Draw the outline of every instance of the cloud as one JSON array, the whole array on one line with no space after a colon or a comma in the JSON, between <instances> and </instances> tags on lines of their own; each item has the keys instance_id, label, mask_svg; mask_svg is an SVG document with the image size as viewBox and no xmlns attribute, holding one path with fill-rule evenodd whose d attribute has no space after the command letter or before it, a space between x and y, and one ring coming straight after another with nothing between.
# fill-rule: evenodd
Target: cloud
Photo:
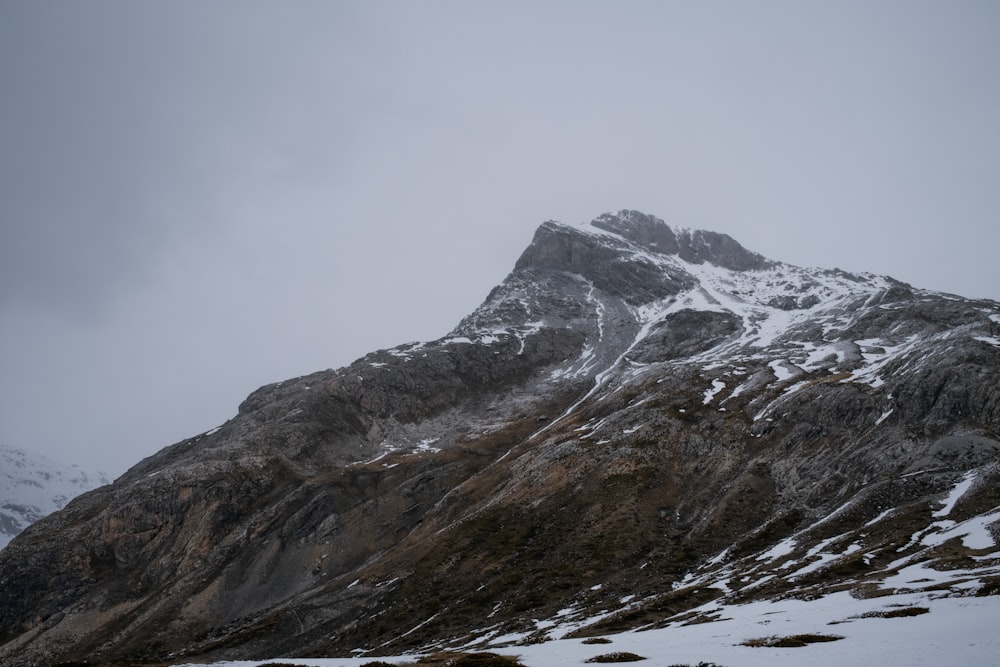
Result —
<instances>
[{"instance_id":1,"label":"cloud","mask_svg":"<svg viewBox=\"0 0 1000 667\"><path fill-rule=\"evenodd\" d=\"M260 6L244 13L228 2L205 7L183 2L171 7L100 2L85 5L23 4L5 6L0 64L5 100L0 118L0 217L4 222L0 239L0 303L40 303L82 317L104 307L109 298L150 279L150 267L172 248L227 218L227 196L254 188L267 178L301 178L310 173L331 174L350 147L351 116L340 112L339 95L351 94L356 74L339 61L338 38L349 28L336 20L349 11L325 10L315 23L293 21L281 8Z\"/></svg>"},{"instance_id":2,"label":"cloud","mask_svg":"<svg viewBox=\"0 0 1000 667\"><path fill-rule=\"evenodd\" d=\"M348 362L374 348L445 334L509 271L537 225L548 218L580 223L608 210L636 207L678 224L728 233L753 250L792 263L888 273L923 287L996 298L1000 155L1000 96L991 68L1000 58L995 4L885 3L559 3L375 2L353 3L175 2L158 4L100 1L84 3L5 3L0 10L0 246L0 441L75 460L83 450L118 469L172 441L218 424L259 384Z\"/></svg>"}]
</instances>

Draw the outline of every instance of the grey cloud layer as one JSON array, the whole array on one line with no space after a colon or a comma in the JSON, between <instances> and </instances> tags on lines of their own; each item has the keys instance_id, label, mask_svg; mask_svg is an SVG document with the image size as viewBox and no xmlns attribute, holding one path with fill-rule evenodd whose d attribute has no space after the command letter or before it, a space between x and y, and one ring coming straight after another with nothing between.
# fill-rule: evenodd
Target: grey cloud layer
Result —
<instances>
[{"instance_id":1,"label":"grey cloud layer","mask_svg":"<svg viewBox=\"0 0 1000 667\"><path fill-rule=\"evenodd\" d=\"M755 251L788 262L884 272L924 287L998 299L1000 100L996 76L1000 6L975 2L553 3L381 2L333 3L147 2L0 3L0 385L0 441L72 460L93 457L117 471L163 445L223 421L257 384L348 362L369 349L443 334L503 278L539 223L551 217L573 223L622 206L644 210L678 224L727 232Z\"/></svg>"}]
</instances>

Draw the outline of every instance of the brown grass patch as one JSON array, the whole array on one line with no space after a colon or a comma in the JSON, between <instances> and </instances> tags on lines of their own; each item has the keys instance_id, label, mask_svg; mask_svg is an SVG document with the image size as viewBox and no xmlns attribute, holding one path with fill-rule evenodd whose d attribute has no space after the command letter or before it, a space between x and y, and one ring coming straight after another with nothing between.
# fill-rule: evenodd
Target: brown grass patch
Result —
<instances>
[{"instance_id":1,"label":"brown grass patch","mask_svg":"<svg viewBox=\"0 0 1000 667\"><path fill-rule=\"evenodd\" d=\"M910 617L925 614L930 612L929 608L923 607L905 607L889 610L868 612L861 615L861 618L893 618Z\"/></svg>"},{"instance_id":2,"label":"brown grass patch","mask_svg":"<svg viewBox=\"0 0 1000 667\"><path fill-rule=\"evenodd\" d=\"M606 663L629 662L644 660L647 658L630 652L615 652L596 656L595 656L586 660L587 663Z\"/></svg>"},{"instance_id":3,"label":"brown grass patch","mask_svg":"<svg viewBox=\"0 0 1000 667\"><path fill-rule=\"evenodd\" d=\"M469 653L447 652L441 652L422 657L414 664L421 665L429 665L433 667L525 667L513 657L486 652Z\"/></svg>"},{"instance_id":4,"label":"brown grass patch","mask_svg":"<svg viewBox=\"0 0 1000 667\"><path fill-rule=\"evenodd\" d=\"M804 634L781 637L775 636L746 640L741 645L752 647L769 647L792 648L803 647L812 643L828 642L840 640L845 637L836 635Z\"/></svg>"}]
</instances>

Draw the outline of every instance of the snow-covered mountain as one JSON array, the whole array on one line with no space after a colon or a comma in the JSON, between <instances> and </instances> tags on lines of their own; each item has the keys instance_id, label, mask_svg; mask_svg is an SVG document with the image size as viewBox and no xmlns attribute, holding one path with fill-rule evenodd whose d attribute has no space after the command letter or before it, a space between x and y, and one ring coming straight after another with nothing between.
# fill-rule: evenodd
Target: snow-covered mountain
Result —
<instances>
[{"instance_id":1,"label":"snow-covered mountain","mask_svg":"<svg viewBox=\"0 0 1000 667\"><path fill-rule=\"evenodd\" d=\"M817 599L847 613L846 599L873 601L849 607L896 622L893 605L925 600L931 615L958 606L929 599L991 598L1000 592L1000 304L915 288L888 277L797 267L763 258L723 234L671 227L653 216L622 210L580 226L543 223L507 278L446 337L373 352L349 365L254 390L225 425L166 448L117 479L46 518L0 553L0 659L15 657L24 665L91 659L255 659L280 656L390 655L423 650L524 648L524 654L546 655L538 645L720 623L733 616L765 623L760 603ZM828 622L851 621L830 610Z\"/></svg>"},{"instance_id":2,"label":"snow-covered mountain","mask_svg":"<svg viewBox=\"0 0 1000 667\"><path fill-rule=\"evenodd\" d=\"M110 482L106 475L93 471L86 471L75 465L64 465L56 463L39 454L0 445L0 550L4 547L18 534L37 520L62 508L76 496Z\"/></svg>"}]
</instances>

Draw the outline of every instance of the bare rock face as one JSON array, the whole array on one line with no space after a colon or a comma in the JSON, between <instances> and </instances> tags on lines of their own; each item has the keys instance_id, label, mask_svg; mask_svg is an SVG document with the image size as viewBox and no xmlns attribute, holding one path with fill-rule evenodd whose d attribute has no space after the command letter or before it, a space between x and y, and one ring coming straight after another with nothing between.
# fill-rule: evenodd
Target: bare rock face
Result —
<instances>
[{"instance_id":1,"label":"bare rock face","mask_svg":"<svg viewBox=\"0 0 1000 667\"><path fill-rule=\"evenodd\" d=\"M621 211L617 214L603 214L592 222L593 227L618 235L635 245L658 254L677 255L688 263L697 264L707 262L723 268L739 271L770 268L774 264L762 256L747 250L728 235L702 230L674 230L656 217L636 211Z\"/></svg>"},{"instance_id":2,"label":"bare rock face","mask_svg":"<svg viewBox=\"0 0 1000 667\"><path fill-rule=\"evenodd\" d=\"M0 660L26 665L121 659L259 659L282 655L331 656L486 643L513 632L540 642L548 631L602 613L603 621L574 631L581 635L669 622L712 599L747 600L849 589L865 595L885 594L882 581L915 561L954 573L956 594L998 592L996 526L1000 518L1000 305L916 289L885 277L795 267L764 259L725 235L672 228L652 216L622 210L580 228L545 222L503 283L445 338L374 352L348 366L262 387L221 428L172 445L25 531L0 553Z\"/></svg>"}]
</instances>

